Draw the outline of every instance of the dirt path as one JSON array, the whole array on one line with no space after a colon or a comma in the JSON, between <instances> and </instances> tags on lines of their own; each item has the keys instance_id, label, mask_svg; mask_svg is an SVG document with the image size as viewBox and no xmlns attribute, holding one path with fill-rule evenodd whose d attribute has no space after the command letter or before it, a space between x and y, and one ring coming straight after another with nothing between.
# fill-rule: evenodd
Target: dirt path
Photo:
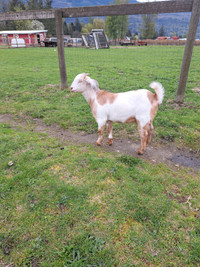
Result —
<instances>
[{"instance_id":1,"label":"dirt path","mask_svg":"<svg viewBox=\"0 0 200 267\"><path fill-rule=\"evenodd\" d=\"M41 119L35 119L28 117L21 117L15 120L10 114L0 115L0 123L8 123L14 128L32 129L36 132L44 133L51 137L59 138L63 143L70 142L77 144L90 144L95 145L97 134L86 134L81 132L77 133L73 133L72 131L62 129L60 126L56 125L47 126ZM161 148L155 148L150 145L142 156L140 157L146 160L150 161L154 163L160 163L162 162L175 165L175 166L180 167L182 166L191 168L194 170L200 170L200 156L187 151L182 151L171 145L166 146ZM108 146L105 144L106 139L105 138L104 143L101 147L104 151L121 153L134 156L138 156L137 151L140 143L134 143L130 140L126 138L122 139L115 138L112 146Z\"/></svg>"}]
</instances>

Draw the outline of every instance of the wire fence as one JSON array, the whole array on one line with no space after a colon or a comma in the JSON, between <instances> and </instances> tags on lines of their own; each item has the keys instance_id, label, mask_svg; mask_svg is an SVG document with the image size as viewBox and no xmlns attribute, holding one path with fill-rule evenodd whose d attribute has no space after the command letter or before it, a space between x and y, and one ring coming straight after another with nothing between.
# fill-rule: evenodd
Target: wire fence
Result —
<instances>
[{"instance_id":1,"label":"wire fence","mask_svg":"<svg viewBox=\"0 0 200 267\"><path fill-rule=\"evenodd\" d=\"M29 37L17 37L1 36L0 34L0 48L18 48L39 47L57 47L57 42L56 37L46 39L41 41L36 37L31 38ZM185 46L187 40L178 39L174 40L172 39L158 39L154 40L150 39L138 40L116 39L118 40L113 40L109 41L109 46L148 46L181 46ZM64 39L64 47L85 47L85 45L82 38L71 38L66 41ZM200 46L200 40L195 40L194 45L195 46Z\"/></svg>"}]
</instances>

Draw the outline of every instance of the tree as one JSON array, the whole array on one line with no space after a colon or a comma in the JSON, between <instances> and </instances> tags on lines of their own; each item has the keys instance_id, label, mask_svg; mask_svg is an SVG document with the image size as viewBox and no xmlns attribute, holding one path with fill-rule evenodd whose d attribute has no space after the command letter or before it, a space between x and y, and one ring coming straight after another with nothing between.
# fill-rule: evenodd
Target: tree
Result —
<instances>
[{"instance_id":1,"label":"tree","mask_svg":"<svg viewBox=\"0 0 200 267\"><path fill-rule=\"evenodd\" d=\"M7 12L8 10L8 5L6 0L1 0L0 3L0 12ZM7 26L8 22L6 21L2 22L0 22L0 30L5 30L3 29L7 28Z\"/></svg>"},{"instance_id":2,"label":"tree","mask_svg":"<svg viewBox=\"0 0 200 267\"><path fill-rule=\"evenodd\" d=\"M158 35L161 36L165 36L165 33L164 26L162 25L159 30L159 31Z\"/></svg>"},{"instance_id":3,"label":"tree","mask_svg":"<svg viewBox=\"0 0 200 267\"><path fill-rule=\"evenodd\" d=\"M126 35L128 24L128 16L108 16L106 19L106 30L109 37L113 39L121 38L121 39L125 37ZM129 2L129 0L115 0L115 4L124 4Z\"/></svg>"},{"instance_id":4,"label":"tree","mask_svg":"<svg viewBox=\"0 0 200 267\"><path fill-rule=\"evenodd\" d=\"M82 27L82 31L80 32L88 34L90 33L92 29L104 29L105 31L105 21L103 19L99 19L98 18L94 19L90 19L88 24L87 24Z\"/></svg>"},{"instance_id":5,"label":"tree","mask_svg":"<svg viewBox=\"0 0 200 267\"><path fill-rule=\"evenodd\" d=\"M22 2L24 1L18 0L9 0L8 3L8 11L12 11L15 12L17 10L25 10L26 8L24 3Z\"/></svg>"},{"instance_id":6,"label":"tree","mask_svg":"<svg viewBox=\"0 0 200 267\"><path fill-rule=\"evenodd\" d=\"M63 26L63 31L64 35L69 35L68 25L67 25L66 21L64 21Z\"/></svg>"},{"instance_id":7,"label":"tree","mask_svg":"<svg viewBox=\"0 0 200 267\"><path fill-rule=\"evenodd\" d=\"M55 20L53 19L43 19L45 20L40 20L44 25L46 30L48 30L47 34L49 35L47 36L54 36L56 35ZM43 9L51 9L52 7L52 2L54 1L50 0L43 0Z\"/></svg>"},{"instance_id":8,"label":"tree","mask_svg":"<svg viewBox=\"0 0 200 267\"><path fill-rule=\"evenodd\" d=\"M7 12L8 8L8 5L6 0L1 0L0 3L0 12Z\"/></svg>"},{"instance_id":9,"label":"tree","mask_svg":"<svg viewBox=\"0 0 200 267\"><path fill-rule=\"evenodd\" d=\"M121 39L123 39L126 35L128 24L128 17L126 16L118 16L118 37Z\"/></svg>"},{"instance_id":10,"label":"tree","mask_svg":"<svg viewBox=\"0 0 200 267\"><path fill-rule=\"evenodd\" d=\"M36 10L43 9L44 7L43 1L41 0L26 0L27 4L27 9L30 10Z\"/></svg>"},{"instance_id":11,"label":"tree","mask_svg":"<svg viewBox=\"0 0 200 267\"><path fill-rule=\"evenodd\" d=\"M75 23L75 31L76 31L80 33L82 29L82 27L81 23L80 23L78 18L76 18Z\"/></svg>"},{"instance_id":12,"label":"tree","mask_svg":"<svg viewBox=\"0 0 200 267\"><path fill-rule=\"evenodd\" d=\"M108 35L109 38L116 40L118 37L118 17L116 16L108 16L106 19L106 31Z\"/></svg>"},{"instance_id":13,"label":"tree","mask_svg":"<svg viewBox=\"0 0 200 267\"><path fill-rule=\"evenodd\" d=\"M157 37L157 33L155 27L155 22L154 20L158 17L155 15L142 15L142 29L141 27L142 34L142 38L145 39L155 39Z\"/></svg>"},{"instance_id":14,"label":"tree","mask_svg":"<svg viewBox=\"0 0 200 267\"><path fill-rule=\"evenodd\" d=\"M45 28L44 24L40 21L38 20L34 20L30 21L30 27L29 25L30 28L28 29L33 30L44 30Z\"/></svg>"},{"instance_id":15,"label":"tree","mask_svg":"<svg viewBox=\"0 0 200 267\"><path fill-rule=\"evenodd\" d=\"M20 0L8 0L8 4L6 0L0 0L0 11L4 12L8 11L19 12L23 10L33 10L50 9L52 6L52 0L24 0L26 1ZM41 29L45 28L48 32L49 35L54 35L56 34L55 29L55 21L51 19L46 19L42 20L33 20L35 21L27 20L11 21L0 23L0 27L2 30L6 28L7 29L14 30Z\"/></svg>"},{"instance_id":16,"label":"tree","mask_svg":"<svg viewBox=\"0 0 200 267\"><path fill-rule=\"evenodd\" d=\"M126 35L126 36L131 37L132 37L132 34L130 29L128 28Z\"/></svg>"}]
</instances>

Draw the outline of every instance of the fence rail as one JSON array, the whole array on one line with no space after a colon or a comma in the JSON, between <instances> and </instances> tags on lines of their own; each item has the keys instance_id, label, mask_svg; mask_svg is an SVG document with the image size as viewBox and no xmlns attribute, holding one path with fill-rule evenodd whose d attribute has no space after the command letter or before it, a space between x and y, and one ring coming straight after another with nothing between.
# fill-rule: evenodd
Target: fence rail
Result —
<instances>
[{"instance_id":1,"label":"fence rail","mask_svg":"<svg viewBox=\"0 0 200 267\"><path fill-rule=\"evenodd\" d=\"M169 13L188 12L192 12L193 0L179 0L175 1L165 1L144 3L112 5L102 6L81 7L75 8L64 8L58 9L62 12L62 17L70 18L77 17L104 16L123 15L127 15L150 14ZM51 9L49 10L38 10L30 11L12 12L0 13L0 21L18 20L35 19L55 18L55 13L57 9Z\"/></svg>"}]
</instances>

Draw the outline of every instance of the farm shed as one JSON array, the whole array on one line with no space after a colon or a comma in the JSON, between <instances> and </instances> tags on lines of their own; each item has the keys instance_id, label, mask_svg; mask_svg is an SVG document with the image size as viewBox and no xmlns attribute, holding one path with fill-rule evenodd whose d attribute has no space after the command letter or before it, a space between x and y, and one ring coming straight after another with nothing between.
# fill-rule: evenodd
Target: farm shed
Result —
<instances>
[{"instance_id":1,"label":"farm shed","mask_svg":"<svg viewBox=\"0 0 200 267\"><path fill-rule=\"evenodd\" d=\"M88 35L82 35L82 38L84 43L87 49L88 48L94 48L98 49L103 48L109 48L109 43L108 38L103 29L92 29L91 33Z\"/></svg>"},{"instance_id":2,"label":"farm shed","mask_svg":"<svg viewBox=\"0 0 200 267\"><path fill-rule=\"evenodd\" d=\"M26 46L40 46L45 39L47 30L16 30L12 31L0 31L0 45L4 45L11 46L12 40L14 39L17 41L15 42L16 44L18 39L23 39L25 43Z\"/></svg>"}]
</instances>

